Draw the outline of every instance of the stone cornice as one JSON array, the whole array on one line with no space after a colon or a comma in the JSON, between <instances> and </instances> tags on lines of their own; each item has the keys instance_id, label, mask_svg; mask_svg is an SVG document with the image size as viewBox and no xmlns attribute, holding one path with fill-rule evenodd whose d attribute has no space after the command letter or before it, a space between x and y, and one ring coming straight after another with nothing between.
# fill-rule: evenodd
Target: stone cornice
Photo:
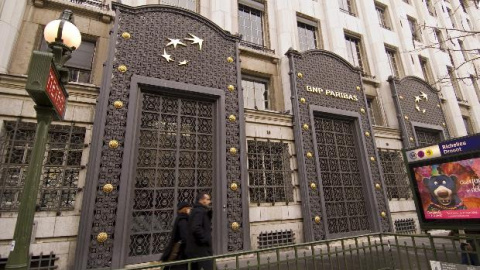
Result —
<instances>
[{"instance_id":1,"label":"stone cornice","mask_svg":"<svg viewBox=\"0 0 480 270\"><path fill-rule=\"evenodd\" d=\"M380 126L373 126L374 133L375 137L380 138L390 139L394 139L401 140L401 135L400 130L392 128Z\"/></svg>"},{"instance_id":2,"label":"stone cornice","mask_svg":"<svg viewBox=\"0 0 480 270\"><path fill-rule=\"evenodd\" d=\"M22 97L27 97L28 95L25 89L25 87L27 76L25 75L16 75L6 74L0 73L0 94L5 95L17 96ZM70 83L66 87L69 94L69 101L73 102L88 103L94 103L97 98L99 94L99 87L89 84Z\"/></svg>"},{"instance_id":3,"label":"stone cornice","mask_svg":"<svg viewBox=\"0 0 480 270\"><path fill-rule=\"evenodd\" d=\"M293 127L293 119L292 115L288 114L283 114L278 112L272 111L263 111L259 110L245 109L245 119L246 123L254 123L281 126Z\"/></svg>"}]
</instances>

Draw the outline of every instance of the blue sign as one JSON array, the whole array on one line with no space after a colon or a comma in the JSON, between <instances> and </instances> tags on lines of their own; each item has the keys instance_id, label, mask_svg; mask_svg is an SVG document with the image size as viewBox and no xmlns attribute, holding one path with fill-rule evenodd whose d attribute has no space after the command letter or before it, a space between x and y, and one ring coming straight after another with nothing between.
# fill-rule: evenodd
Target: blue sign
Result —
<instances>
[{"instance_id":1,"label":"blue sign","mask_svg":"<svg viewBox=\"0 0 480 270\"><path fill-rule=\"evenodd\" d=\"M438 145L440 149L442 156L446 155L457 154L468 152L476 150L480 150L480 134L476 134L476 135L469 137L453 140L447 142L441 143Z\"/></svg>"}]
</instances>

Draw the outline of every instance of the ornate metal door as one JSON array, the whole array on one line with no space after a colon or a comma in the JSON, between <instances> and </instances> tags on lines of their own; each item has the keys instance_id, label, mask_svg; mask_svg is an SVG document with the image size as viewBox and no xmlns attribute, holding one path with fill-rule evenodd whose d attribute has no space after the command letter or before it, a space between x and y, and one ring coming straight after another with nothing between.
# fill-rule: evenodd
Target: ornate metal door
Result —
<instances>
[{"instance_id":1,"label":"ornate metal door","mask_svg":"<svg viewBox=\"0 0 480 270\"><path fill-rule=\"evenodd\" d=\"M197 193L203 191L211 194L214 175L214 143L215 139L214 110L214 102L194 100L149 93L142 93L141 105L137 130L139 134L136 144L136 164L134 186L131 194L130 211L128 256L127 263L134 263L157 260L168 244L173 222L176 215L176 206L179 201L186 201L192 203Z\"/></svg>"},{"instance_id":2,"label":"ornate metal door","mask_svg":"<svg viewBox=\"0 0 480 270\"><path fill-rule=\"evenodd\" d=\"M357 143L354 134L354 122L350 120L337 119L315 116L314 120L321 177L326 213L326 226L329 233L334 235L337 234L344 235L353 232L357 233L371 230L372 226L367 211L364 186L360 168Z\"/></svg>"}]
</instances>

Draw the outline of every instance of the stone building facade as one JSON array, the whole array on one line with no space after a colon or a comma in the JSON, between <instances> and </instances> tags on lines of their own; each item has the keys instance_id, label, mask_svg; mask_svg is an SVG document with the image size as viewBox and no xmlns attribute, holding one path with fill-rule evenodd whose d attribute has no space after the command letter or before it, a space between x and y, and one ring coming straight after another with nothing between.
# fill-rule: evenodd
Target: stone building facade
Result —
<instances>
[{"instance_id":1,"label":"stone building facade","mask_svg":"<svg viewBox=\"0 0 480 270\"><path fill-rule=\"evenodd\" d=\"M53 125L47 151L32 240L31 255L54 254L59 269L77 269L116 268L154 260L161 254L174 213L172 204L182 200L192 200L195 192L204 190L213 193L217 239L216 252L221 253L380 231L419 232L415 209L399 150L450 138L480 132L480 112L478 78L479 38L470 32L480 29L480 4L476 1L383 0L373 1L345 0L334 1L316 0L138 0L102 1L31 0L25 1L0 0L0 29L8 38L1 40L3 50L0 56L0 158L0 227L0 259L8 256L24 171L27 165L35 118L32 102L24 89L28 64L32 50L45 48L41 32L46 23L57 18L63 9L73 9L75 21L83 36L84 45L69 63L72 71L66 120ZM177 38L184 44L169 44Z\"/></svg>"}]
</instances>

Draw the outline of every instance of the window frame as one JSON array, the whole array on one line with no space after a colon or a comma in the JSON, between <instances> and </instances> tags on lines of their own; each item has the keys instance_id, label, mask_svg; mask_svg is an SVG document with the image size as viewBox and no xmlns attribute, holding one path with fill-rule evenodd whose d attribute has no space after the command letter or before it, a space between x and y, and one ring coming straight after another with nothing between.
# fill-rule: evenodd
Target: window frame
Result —
<instances>
[{"instance_id":1,"label":"window frame","mask_svg":"<svg viewBox=\"0 0 480 270\"><path fill-rule=\"evenodd\" d=\"M87 128L73 123L69 124L52 125L49 131L47 146L44 155L40 185L37 195L36 202L39 211L51 212L74 211L78 198L78 190L82 171L85 167L82 163L85 147L85 140L87 136ZM0 146L2 155L0 165L0 170L6 173L0 175L0 212L18 212L21 197L22 189L16 186L8 185L9 181L9 175L14 176L8 173L11 169L18 170L18 176L12 181L19 184L24 183L31 156L35 133L37 124L34 122L28 122L18 119L15 121L7 120L3 120ZM11 206L7 207L3 205L5 194L11 194L12 197ZM19 153L23 153L20 162L15 161L14 152ZM65 136L69 137L67 141L61 141L55 140L55 136ZM79 138L82 141L72 141ZM7 152L9 156L4 156ZM75 161L73 165L72 160Z\"/></svg>"},{"instance_id":2,"label":"window frame","mask_svg":"<svg viewBox=\"0 0 480 270\"><path fill-rule=\"evenodd\" d=\"M163 3L161 2L165 0L159 0L158 3L158 4L172 6L176 7L181 8L192 11L196 13L200 12L199 11L200 4L200 0L194 0L195 2L195 6L194 10L189 8L181 7L181 6L177 4L178 5L167 3ZM175 0L179 3L181 1L179 0Z\"/></svg>"},{"instance_id":3,"label":"window frame","mask_svg":"<svg viewBox=\"0 0 480 270\"><path fill-rule=\"evenodd\" d=\"M473 124L470 117L468 116L462 115L463 122L465 126L467 133L467 135L471 135L475 134L473 127Z\"/></svg>"},{"instance_id":4,"label":"window frame","mask_svg":"<svg viewBox=\"0 0 480 270\"><path fill-rule=\"evenodd\" d=\"M375 8L377 15L378 20L379 18L379 25L383 28L392 31L393 29L388 11L388 6L385 5L377 2L375 2Z\"/></svg>"},{"instance_id":5,"label":"window frame","mask_svg":"<svg viewBox=\"0 0 480 270\"><path fill-rule=\"evenodd\" d=\"M433 75L432 71L430 67L428 58L419 55L419 62L422 72L424 79L427 83L432 84L433 82Z\"/></svg>"},{"instance_id":6,"label":"window frame","mask_svg":"<svg viewBox=\"0 0 480 270\"><path fill-rule=\"evenodd\" d=\"M447 50L445 41L443 37L443 34L441 30L437 28L435 28L434 33L435 36L439 46L439 49L444 52L445 51Z\"/></svg>"},{"instance_id":7,"label":"window frame","mask_svg":"<svg viewBox=\"0 0 480 270\"><path fill-rule=\"evenodd\" d=\"M437 15L435 7L433 3L432 4L432 0L425 0L426 7L428 12L431 16L436 17Z\"/></svg>"},{"instance_id":8,"label":"window frame","mask_svg":"<svg viewBox=\"0 0 480 270\"><path fill-rule=\"evenodd\" d=\"M393 76L399 78L403 77L403 67L402 65L400 56L397 48L390 46L385 44L385 52L386 52L390 68Z\"/></svg>"},{"instance_id":9,"label":"window frame","mask_svg":"<svg viewBox=\"0 0 480 270\"><path fill-rule=\"evenodd\" d=\"M377 96L367 96L366 99L366 108L371 118L372 123L370 124L373 126L386 126L386 122L384 118L384 115Z\"/></svg>"},{"instance_id":10,"label":"window frame","mask_svg":"<svg viewBox=\"0 0 480 270\"><path fill-rule=\"evenodd\" d=\"M348 14L352 16L357 17L357 13L355 0L338 0L339 8L340 11L344 13ZM345 7L344 5L346 4L347 6Z\"/></svg>"},{"instance_id":11,"label":"window frame","mask_svg":"<svg viewBox=\"0 0 480 270\"><path fill-rule=\"evenodd\" d=\"M464 98L460 85L458 81L457 76L453 67L449 66L447 66L447 76L448 76L455 94L457 101L463 101L464 99Z\"/></svg>"},{"instance_id":12,"label":"window frame","mask_svg":"<svg viewBox=\"0 0 480 270\"><path fill-rule=\"evenodd\" d=\"M249 47L256 49L264 49L269 47L270 45L268 38L268 26L267 28L268 19L266 11L266 7L264 3L259 2L251 0L239 0L237 6L238 24L239 32L242 37L241 43ZM247 34L242 33L243 30L242 25L240 22L242 16L239 14L242 12L246 13L244 9L249 9L250 21L251 23L251 19L252 15L252 11L256 11L260 14L259 18L260 22L260 27L257 28L261 31L261 35L262 43L260 44L247 39L246 40ZM249 31L253 33L252 30Z\"/></svg>"},{"instance_id":13,"label":"window frame","mask_svg":"<svg viewBox=\"0 0 480 270\"><path fill-rule=\"evenodd\" d=\"M369 74L369 67L368 60L363 42L362 37L353 33L345 31L344 32L344 37L347 51L347 55L346 59L353 65L351 66L359 67L362 71L363 74ZM357 58L359 63L352 63L352 61L350 61L355 59L354 55L352 55L353 51L353 49L350 53L349 47L352 48L351 43L350 46L349 46L348 42L353 43L355 43L355 47Z\"/></svg>"},{"instance_id":14,"label":"window frame","mask_svg":"<svg viewBox=\"0 0 480 270\"><path fill-rule=\"evenodd\" d=\"M409 28L411 32L411 36L413 41L422 42L421 33L417 25L417 21L415 18L408 16L407 15L407 20L409 24Z\"/></svg>"},{"instance_id":15,"label":"window frame","mask_svg":"<svg viewBox=\"0 0 480 270\"><path fill-rule=\"evenodd\" d=\"M253 109L265 111L269 111L273 110L272 107L272 99L271 82L270 78L256 76L242 73L241 78L242 85L242 89L244 94L244 108L251 109ZM260 109L257 105L256 98L253 100L255 100L255 104L253 108L247 107L247 103L245 99L248 97L244 88L243 90L243 81L246 81L265 85L266 99L264 98L263 102L265 107L264 109ZM254 97L256 97L256 93L255 92ZM264 92L263 97L265 97L265 93ZM266 107L265 104L269 104Z\"/></svg>"},{"instance_id":16,"label":"window frame","mask_svg":"<svg viewBox=\"0 0 480 270\"><path fill-rule=\"evenodd\" d=\"M320 47L321 41L321 34L319 30L319 23L312 20L310 20L301 16L297 16L297 35L299 47L300 50L303 51L315 49L319 49L321 46ZM301 36L299 30L300 28L308 30L313 32L314 36L314 48L310 48L306 49L302 48L302 44L306 44L301 42ZM303 25L307 27L304 28L299 25ZM313 28L312 30L306 28L310 27Z\"/></svg>"}]
</instances>

